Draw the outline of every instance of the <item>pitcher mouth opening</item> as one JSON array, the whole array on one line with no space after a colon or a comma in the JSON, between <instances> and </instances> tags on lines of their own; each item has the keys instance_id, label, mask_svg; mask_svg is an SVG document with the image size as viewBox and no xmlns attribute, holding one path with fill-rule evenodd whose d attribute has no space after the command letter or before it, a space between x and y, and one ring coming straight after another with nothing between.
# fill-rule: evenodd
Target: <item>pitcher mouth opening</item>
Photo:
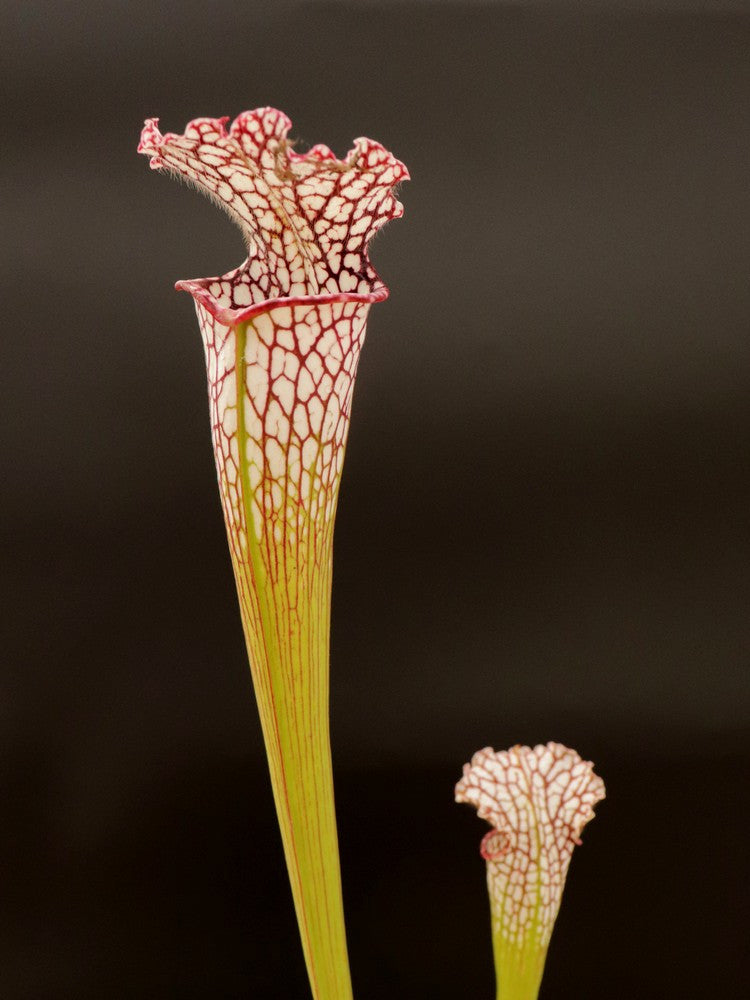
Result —
<instances>
[{"instance_id":1,"label":"pitcher mouth opening","mask_svg":"<svg viewBox=\"0 0 750 1000\"><path fill-rule=\"evenodd\" d=\"M340 291L275 296L241 306L228 304L237 297L232 294L232 281L242 269L238 269L225 275L209 278L180 280L175 285L176 290L187 292L220 323L229 326L235 326L278 307L288 307L300 305L318 305L342 302L364 303L369 304L386 300L390 294L386 284L378 283L369 292L355 291Z\"/></svg>"}]
</instances>

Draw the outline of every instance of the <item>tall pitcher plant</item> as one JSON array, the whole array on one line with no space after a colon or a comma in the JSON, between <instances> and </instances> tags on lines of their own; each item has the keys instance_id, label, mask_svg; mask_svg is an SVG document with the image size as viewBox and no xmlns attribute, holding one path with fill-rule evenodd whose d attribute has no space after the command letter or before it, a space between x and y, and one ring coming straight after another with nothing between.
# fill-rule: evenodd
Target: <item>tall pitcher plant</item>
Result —
<instances>
[{"instance_id":1,"label":"tall pitcher plant","mask_svg":"<svg viewBox=\"0 0 750 1000\"><path fill-rule=\"evenodd\" d=\"M139 147L155 169L181 174L226 209L240 227L247 242L248 257L237 269L217 278L181 281L176 286L193 295L205 350L212 434L221 498L246 643L266 747L275 802L312 994L319 1000L348 1000L352 995L345 936L329 738L329 649L333 529L356 371L370 305L389 293L368 261L367 245L374 232L403 211L392 190L409 175L403 164L376 142L360 138L342 161L322 144L298 155L287 139L291 121L278 110L264 108L242 114L226 129L227 119L196 118L181 135L159 133L157 119L146 120Z\"/></svg>"}]
</instances>

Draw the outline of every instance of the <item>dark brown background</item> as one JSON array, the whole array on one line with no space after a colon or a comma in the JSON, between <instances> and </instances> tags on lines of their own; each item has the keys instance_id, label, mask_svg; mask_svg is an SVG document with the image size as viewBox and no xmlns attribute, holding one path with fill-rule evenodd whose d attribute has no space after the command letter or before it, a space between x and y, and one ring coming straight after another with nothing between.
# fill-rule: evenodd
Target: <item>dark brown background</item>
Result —
<instances>
[{"instance_id":1,"label":"dark brown background","mask_svg":"<svg viewBox=\"0 0 750 1000\"><path fill-rule=\"evenodd\" d=\"M248 676L215 485L199 337L189 297L172 292L174 279L219 273L242 259L241 236L206 200L149 170L135 150L142 118L159 114L165 129L180 131L189 118L271 104L288 111L301 143L327 142L341 156L358 134L380 139L409 165L414 180L401 191L407 214L376 240L372 256L393 295L373 310L358 385L337 533L333 644L333 738L353 973L357 999L492 997L493 982L477 818L451 801L462 763L480 746L562 739L596 762L610 792L575 859L542 993L547 1000L743 996L747 990L750 683L748 679L748 577L750 17L741 4L465 4L41 3L4 4L0 24L5 121L3 147L2 566L5 608L0 721L2 764L0 994L4 1000L304 998L307 993Z\"/></svg>"}]
</instances>

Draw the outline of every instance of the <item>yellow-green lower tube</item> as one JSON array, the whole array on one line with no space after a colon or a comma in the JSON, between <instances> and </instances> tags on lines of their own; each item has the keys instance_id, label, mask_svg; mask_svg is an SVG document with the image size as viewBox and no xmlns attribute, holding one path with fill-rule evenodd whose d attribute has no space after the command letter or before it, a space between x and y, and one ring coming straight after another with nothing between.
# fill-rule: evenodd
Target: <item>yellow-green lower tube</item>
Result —
<instances>
[{"instance_id":1,"label":"yellow-green lower tube","mask_svg":"<svg viewBox=\"0 0 750 1000\"><path fill-rule=\"evenodd\" d=\"M289 485L293 436L287 442L286 465L280 474L267 462L263 441L258 439L251 399L244 390L260 334L252 323L236 327L236 398L239 507L224 506L247 648L265 742L274 797L311 991L315 1000L351 1000L352 991L346 942L329 736L329 653L333 527L339 476L335 474L328 485L322 470L325 445L322 432L299 443L299 454L306 457ZM254 477L248 455L260 462L262 475ZM226 498L228 485L220 470L221 493Z\"/></svg>"}]
</instances>

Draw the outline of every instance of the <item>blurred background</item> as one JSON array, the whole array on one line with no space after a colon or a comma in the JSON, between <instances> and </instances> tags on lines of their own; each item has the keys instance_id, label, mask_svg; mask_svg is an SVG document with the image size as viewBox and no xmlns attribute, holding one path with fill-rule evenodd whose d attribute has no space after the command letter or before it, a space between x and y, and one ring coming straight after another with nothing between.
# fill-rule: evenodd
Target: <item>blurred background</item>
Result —
<instances>
[{"instance_id":1,"label":"blurred background","mask_svg":"<svg viewBox=\"0 0 750 1000\"><path fill-rule=\"evenodd\" d=\"M332 660L332 732L352 965L357 999L492 997L493 975L480 840L486 825L451 799L462 765L478 747L561 740L595 762L609 792L575 857L541 996L547 999L743 996L747 990L750 681L748 676L750 368L749 195L750 5L731 3L226 2L10 2L0 11L0 73L5 102L0 192L3 204L2 560L0 996L5 1000L303 998L308 995L241 634L211 455L202 351L191 299L172 290L175 279L219 274L242 261L242 239L224 214L135 155L142 119L157 114L164 130L181 131L188 119L274 104L289 113L301 148L322 140L343 156L357 135L377 138L408 164L413 180L400 191L406 215L376 239L371 255L392 296L372 311L358 382L337 527Z\"/></svg>"}]
</instances>

